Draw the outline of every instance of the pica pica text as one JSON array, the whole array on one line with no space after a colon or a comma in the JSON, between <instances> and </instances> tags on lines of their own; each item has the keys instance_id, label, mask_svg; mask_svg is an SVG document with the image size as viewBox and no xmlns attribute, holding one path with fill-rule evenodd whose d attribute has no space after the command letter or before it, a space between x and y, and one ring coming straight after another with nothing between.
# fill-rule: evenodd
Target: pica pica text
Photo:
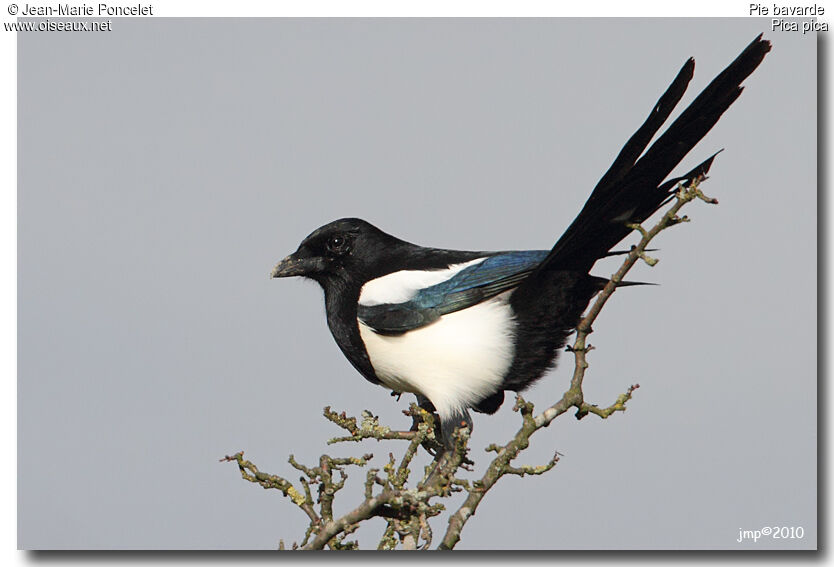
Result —
<instances>
[{"instance_id":1,"label":"pica pica text","mask_svg":"<svg viewBox=\"0 0 834 567\"><path fill-rule=\"evenodd\" d=\"M273 268L272 277L302 276L317 281L323 287L328 327L345 356L366 379L397 392L414 392L423 406L435 409L441 419L443 435L448 442L455 427L472 423L467 409L492 414L502 405L505 391L521 391L535 383L553 364L591 299L608 281L589 274L592 267L633 230L626 225L643 222L671 198L677 185L708 173L715 154L683 176L667 179L673 169L706 134L742 92L741 84L757 67L771 47L760 35L709 85L649 148L649 143L680 101L694 72L694 59L689 59L592 192L578 216L550 250L487 252L450 250L422 247L399 239L362 220L351 217L328 223L305 238L296 251Z\"/></svg>"}]
</instances>

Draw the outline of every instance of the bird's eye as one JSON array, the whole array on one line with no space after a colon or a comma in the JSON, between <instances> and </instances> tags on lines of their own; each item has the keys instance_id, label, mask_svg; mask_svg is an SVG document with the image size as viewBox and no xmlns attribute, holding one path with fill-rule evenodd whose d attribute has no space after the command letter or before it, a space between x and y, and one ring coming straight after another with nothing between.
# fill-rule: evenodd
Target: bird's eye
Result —
<instances>
[{"instance_id":1,"label":"bird's eye","mask_svg":"<svg viewBox=\"0 0 834 567\"><path fill-rule=\"evenodd\" d=\"M330 252L339 254L345 251L346 240L344 236L338 235L334 235L329 238L327 242L327 248Z\"/></svg>"}]
</instances>

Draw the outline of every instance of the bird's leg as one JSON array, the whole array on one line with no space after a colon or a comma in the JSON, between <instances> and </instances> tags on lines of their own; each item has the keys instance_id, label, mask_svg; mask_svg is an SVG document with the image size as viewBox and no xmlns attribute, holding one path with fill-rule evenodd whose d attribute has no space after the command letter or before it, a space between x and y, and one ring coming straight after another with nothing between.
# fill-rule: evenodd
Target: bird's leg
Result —
<instances>
[{"instance_id":1,"label":"bird's leg","mask_svg":"<svg viewBox=\"0 0 834 567\"><path fill-rule=\"evenodd\" d=\"M432 413L435 419L435 423L440 423L440 428L435 430L435 437L438 443L442 445L442 451L444 452L455 449L455 440L454 433L459 428L468 428L470 433L473 431L473 422L468 410L464 409L457 410L450 416L444 418L440 417L433 403L426 397L420 394L415 394L418 406L424 410ZM434 443L424 443L423 445L430 454L434 455L436 446ZM416 431L421 421L416 416L412 416L413 421L411 431Z\"/></svg>"},{"instance_id":2,"label":"bird's leg","mask_svg":"<svg viewBox=\"0 0 834 567\"><path fill-rule=\"evenodd\" d=\"M457 410L450 416L445 417L440 417L433 403L426 397L420 394L415 394L417 400L418 406L434 415L436 419L441 424L440 431L435 431L438 440L447 448L453 448L455 443L454 440L454 434L455 430L461 427L467 427L471 433L473 430L473 422L468 410L464 409ZM419 423L415 420L412 426L412 430L415 430Z\"/></svg>"},{"instance_id":3,"label":"bird's leg","mask_svg":"<svg viewBox=\"0 0 834 567\"><path fill-rule=\"evenodd\" d=\"M451 416L441 420L441 437L442 448L439 454L435 455L434 465L423 482L423 486L427 486L435 482L440 472L447 467L450 460L455 458L458 448L459 436L463 429L467 429L471 433L473 427L473 423L470 414L466 409L458 410ZM466 458L466 448L465 445L459 449L464 451L458 466L472 465L472 461ZM451 471L452 476L455 471Z\"/></svg>"},{"instance_id":4,"label":"bird's leg","mask_svg":"<svg viewBox=\"0 0 834 567\"><path fill-rule=\"evenodd\" d=\"M423 410L428 412L434 416L434 423L440 422L440 418L437 414L435 407L428 398L419 394L415 394L418 406ZM440 436L436 434L434 439L426 438L422 444L423 448L432 456L436 456L438 450L442 448L440 444ZM419 425L425 421L419 414L411 414L412 420L412 425L409 431L418 431Z\"/></svg>"},{"instance_id":5,"label":"bird's leg","mask_svg":"<svg viewBox=\"0 0 834 567\"><path fill-rule=\"evenodd\" d=\"M435 414L437 413L435 407L430 400L426 397L420 394L415 394L416 399L418 406L422 408L431 413Z\"/></svg>"},{"instance_id":6,"label":"bird's leg","mask_svg":"<svg viewBox=\"0 0 834 567\"><path fill-rule=\"evenodd\" d=\"M440 431L435 431L436 436L443 445L448 448L453 448L455 443L453 435L455 430L460 427L468 427L471 434L473 427L473 422L467 409L459 409L449 416L441 417L433 404L428 398L420 394L415 394L417 400L418 406L434 415L437 421L441 424ZM418 423L415 419L412 430L416 430Z\"/></svg>"},{"instance_id":7,"label":"bird's leg","mask_svg":"<svg viewBox=\"0 0 834 567\"><path fill-rule=\"evenodd\" d=\"M455 443L454 432L460 428L468 428L470 433L473 431L473 422L468 410L459 410L450 417L445 419L441 419L441 441L447 449L454 449Z\"/></svg>"}]
</instances>

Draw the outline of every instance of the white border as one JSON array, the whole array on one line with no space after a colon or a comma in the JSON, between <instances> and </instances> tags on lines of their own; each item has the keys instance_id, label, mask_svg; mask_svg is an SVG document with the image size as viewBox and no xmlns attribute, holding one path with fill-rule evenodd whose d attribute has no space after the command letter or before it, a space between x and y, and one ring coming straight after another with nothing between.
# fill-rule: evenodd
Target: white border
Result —
<instances>
[{"instance_id":1,"label":"white border","mask_svg":"<svg viewBox=\"0 0 834 567\"><path fill-rule=\"evenodd\" d=\"M385 16L585 17L748 17L749 1L705 0L680 2L603 0L563 3L550 0L352 0L261 1L245 0L236 2L211 0L200 2L184 0L140 1L153 6L154 17L224 17ZM8 462L1 469L5 513L2 517L3 548L2 559L4 565L21 565L28 562L32 555L17 552L17 470L16 431L17 275L16 271L17 225L17 40L16 34L3 30L0 34L0 91L0 177L0 265L3 269L0 275L0 366L3 388L0 398L4 455L14 455L14 465ZM820 20L831 21L828 1L818 0L799 2L776 2L782 5L822 5L827 12ZM148 556L137 563L167 564L176 561L173 557ZM15 21L8 13L8 0L0 6L2 22ZM832 219L833 197L824 199L828 206L823 221ZM821 55L828 65L820 81L830 74L830 55ZM818 159L833 163L831 147ZM819 126L829 133L832 119L829 112L826 123ZM29 2L22 0L20 4L53 5L58 2ZM125 0L111 5L136 5L138 0ZM828 407L832 407L832 387L828 385ZM831 353L832 340L819 346ZM821 316L831 320L831 305ZM830 541L830 537L820 534L819 543ZM239 558L229 556L221 562L236 562ZM822 250L831 251L830 238ZM451 561L433 555L431 560ZM772 5L774 0L762 0L763 4ZM828 193L828 187L821 187L821 193ZM831 507L830 489L829 502L820 504ZM281 561L292 559L282 554ZM829 87L822 92L832 93Z\"/></svg>"}]
</instances>

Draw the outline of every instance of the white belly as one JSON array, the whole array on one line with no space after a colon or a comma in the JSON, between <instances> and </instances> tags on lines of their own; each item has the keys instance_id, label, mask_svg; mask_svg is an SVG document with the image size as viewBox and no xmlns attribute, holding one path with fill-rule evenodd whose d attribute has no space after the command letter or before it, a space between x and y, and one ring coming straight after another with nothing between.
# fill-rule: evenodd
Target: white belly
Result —
<instances>
[{"instance_id":1,"label":"white belly","mask_svg":"<svg viewBox=\"0 0 834 567\"><path fill-rule=\"evenodd\" d=\"M358 320L360 334L376 374L385 386L399 392L419 393L431 400L441 417L451 416L456 410L468 408L497 390L512 361L514 353L514 322L511 309L504 294L485 302L444 316L434 323L398 336L380 335Z\"/></svg>"}]
</instances>

